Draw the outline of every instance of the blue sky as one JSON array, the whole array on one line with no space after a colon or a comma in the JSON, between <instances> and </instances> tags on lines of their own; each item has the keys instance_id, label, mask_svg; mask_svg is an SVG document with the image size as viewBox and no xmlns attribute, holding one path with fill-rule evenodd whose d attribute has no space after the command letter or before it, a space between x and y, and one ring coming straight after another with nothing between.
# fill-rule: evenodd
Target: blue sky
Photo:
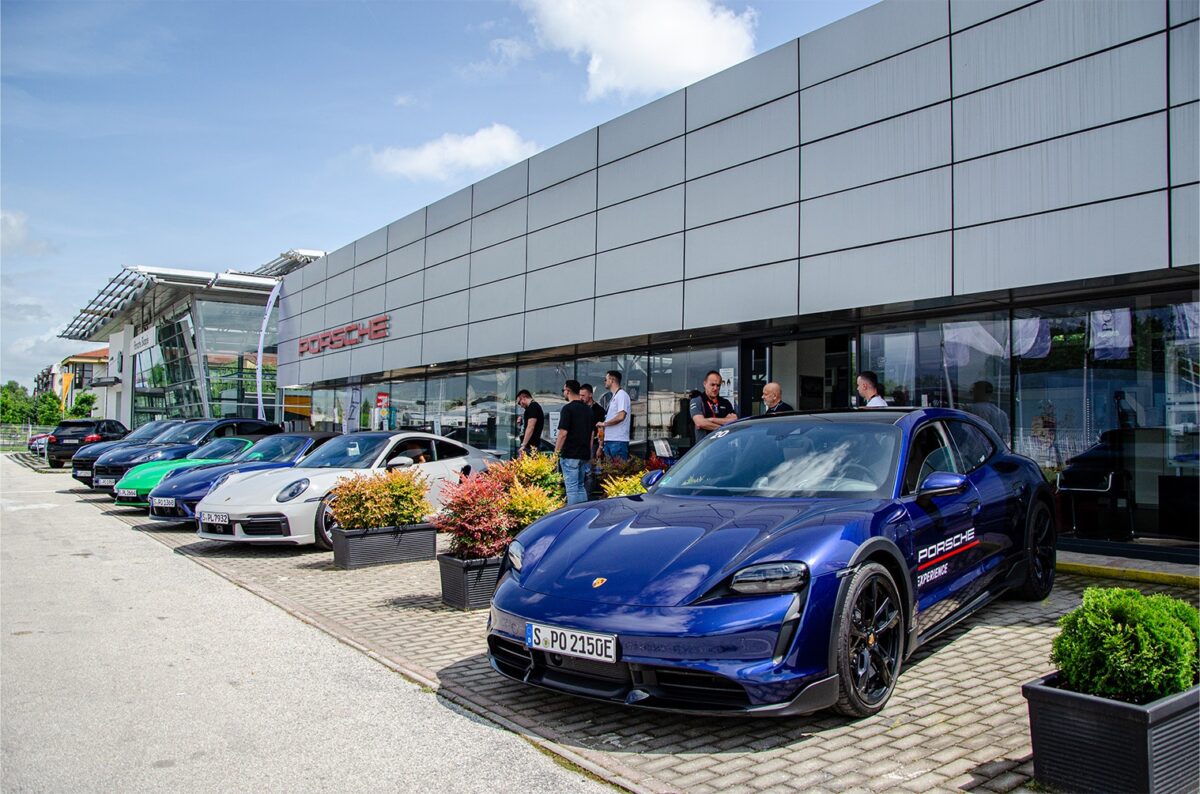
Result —
<instances>
[{"instance_id":1,"label":"blue sky","mask_svg":"<svg viewBox=\"0 0 1200 794\"><path fill-rule=\"evenodd\" d=\"M725 0L518 0L514 2L244 2L189 1L57 3L4 0L0 14L0 378L30 384L36 371L71 352L92 347L55 338L67 322L124 264L145 264L206 270L251 269L292 248L332 250L501 168L714 72L868 6L874 0Z\"/></svg>"}]
</instances>

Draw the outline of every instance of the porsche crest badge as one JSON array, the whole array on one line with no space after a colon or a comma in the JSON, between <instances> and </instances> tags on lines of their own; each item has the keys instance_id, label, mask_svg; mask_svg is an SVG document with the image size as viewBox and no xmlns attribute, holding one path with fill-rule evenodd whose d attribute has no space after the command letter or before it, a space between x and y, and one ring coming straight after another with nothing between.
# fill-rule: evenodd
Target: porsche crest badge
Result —
<instances>
[{"instance_id":1,"label":"porsche crest badge","mask_svg":"<svg viewBox=\"0 0 1200 794\"><path fill-rule=\"evenodd\" d=\"M592 585L593 588L598 588L605 584L608 580L603 577L598 577L593 580Z\"/></svg>"}]
</instances>

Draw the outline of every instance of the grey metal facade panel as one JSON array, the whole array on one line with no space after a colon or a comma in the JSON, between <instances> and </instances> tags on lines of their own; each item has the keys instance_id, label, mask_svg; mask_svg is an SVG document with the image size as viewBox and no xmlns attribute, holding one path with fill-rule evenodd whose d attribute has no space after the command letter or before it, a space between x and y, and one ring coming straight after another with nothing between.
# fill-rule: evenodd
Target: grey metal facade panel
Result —
<instances>
[{"instance_id":1,"label":"grey metal facade panel","mask_svg":"<svg viewBox=\"0 0 1200 794\"><path fill-rule=\"evenodd\" d=\"M467 354L469 358L520 352L523 348L524 318L521 314L515 314L468 325L468 347Z\"/></svg>"},{"instance_id":2,"label":"grey metal facade panel","mask_svg":"<svg viewBox=\"0 0 1200 794\"><path fill-rule=\"evenodd\" d=\"M471 217L472 207L472 188L468 186L429 205L427 209L426 228L426 235L431 235L467 220Z\"/></svg>"},{"instance_id":3,"label":"grey metal facade panel","mask_svg":"<svg viewBox=\"0 0 1200 794\"><path fill-rule=\"evenodd\" d=\"M686 88L686 128L688 132L756 106L798 91L797 41L792 40L700 81Z\"/></svg>"},{"instance_id":4,"label":"grey metal facade panel","mask_svg":"<svg viewBox=\"0 0 1200 794\"><path fill-rule=\"evenodd\" d=\"M322 357L300 359L298 363L299 368L298 383L304 385L309 385L323 380L323 364Z\"/></svg>"},{"instance_id":5,"label":"grey metal facade panel","mask_svg":"<svg viewBox=\"0 0 1200 794\"><path fill-rule=\"evenodd\" d=\"M1170 31L1169 93L1171 105L1192 101L1200 98L1200 22L1194 22Z\"/></svg>"},{"instance_id":6,"label":"grey metal facade panel","mask_svg":"<svg viewBox=\"0 0 1200 794\"><path fill-rule=\"evenodd\" d=\"M600 167L598 171L598 203L601 208L684 182L685 147L683 138L679 137L611 163Z\"/></svg>"},{"instance_id":7,"label":"grey metal facade panel","mask_svg":"<svg viewBox=\"0 0 1200 794\"><path fill-rule=\"evenodd\" d=\"M598 338L659 333L683 329L683 283L676 282L597 298L595 304L595 324Z\"/></svg>"},{"instance_id":8,"label":"grey metal facade panel","mask_svg":"<svg viewBox=\"0 0 1200 794\"><path fill-rule=\"evenodd\" d=\"M325 307L325 321L326 327L332 327L345 324L355 319L353 316L353 297L349 295L348 296L328 302Z\"/></svg>"},{"instance_id":9,"label":"grey metal facade panel","mask_svg":"<svg viewBox=\"0 0 1200 794\"><path fill-rule=\"evenodd\" d=\"M1071 0L1047 0L954 35L952 70L956 95L975 90L1026 74L1143 36L1164 28L1166 20L1165 3L1130 0L1113 0L1109 2L1075 2Z\"/></svg>"},{"instance_id":10,"label":"grey metal facade panel","mask_svg":"<svg viewBox=\"0 0 1200 794\"><path fill-rule=\"evenodd\" d=\"M699 327L780 317L789 317L797 314L798 267L796 260L685 281L683 319L685 328Z\"/></svg>"},{"instance_id":11,"label":"grey metal facade panel","mask_svg":"<svg viewBox=\"0 0 1200 794\"><path fill-rule=\"evenodd\" d=\"M948 102L805 145L801 150L800 195L802 200L829 193L948 164L951 160L951 141L950 104Z\"/></svg>"},{"instance_id":12,"label":"grey metal facade panel","mask_svg":"<svg viewBox=\"0 0 1200 794\"><path fill-rule=\"evenodd\" d=\"M385 308L393 309L414 304L418 304L424 299L424 271L420 271L386 283L385 288ZM420 330L419 324L416 330Z\"/></svg>"},{"instance_id":13,"label":"grey metal facade panel","mask_svg":"<svg viewBox=\"0 0 1200 794\"><path fill-rule=\"evenodd\" d=\"M327 275L328 263L328 258L324 256L306 265L299 271L302 275L302 284L303 288L309 288L324 281Z\"/></svg>"},{"instance_id":14,"label":"grey metal facade panel","mask_svg":"<svg viewBox=\"0 0 1200 794\"><path fill-rule=\"evenodd\" d=\"M665 190L605 208L598 213L596 243L597 249L602 251L672 233L682 231L684 218L684 187L680 185Z\"/></svg>"},{"instance_id":15,"label":"grey metal facade panel","mask_svg":"<svg viewBox=\"0 0 1200 794\"><path fill-rule=\"evenodd\" d=\"M1168 265L1167 238L1163 231L1168 225L1166 190L1160 192L960 230L954 232L954 294L967 294L1156 269Z\"/></svg>"},{"instance_id":16,"label":"grey metal facade panel","mask_svg":"<svg viewBox=\"0 0 1200 794\"><path fill-rule=\"evenodd\" d=\"M798 254L799 220L799 204L785 206L686 231L686 275L688 279L747 268L767 263L796 258Z\"/></svg>"},{"instance_id":17,"label":"grey metal facade panel","mask_svg":"<svg viewBox=\"0 0 1200 794\"><path fill-rule=\"evenodd\" d=\"M596 266L596 295L600 296L679 280L683 279L684 245L684 234L676 234L597 254Z\"/></svg>"},{"instance_id":18,"label":"grey metal facade panel","mask_svg":"<svg viewBox=\"0 0 1200 794\"><path fill-rule=\"evenodd\" d=\"M385 255L387 251L388 233L387 227L383 227L356 241L355 245L354 262L356 266Z\"/></svg>"},{"instance_id":19,"label":"grey metal facade panel","mask_svg":"<svg viewBox=\"0 0 1200 794\"><path fill-rule=\"evenodd\" d=\"M465 359L467 355L467 325L424 333L422 337L422 363L426 365Z\"/></svg>"},{"instance_id":20,"label":"grey metal facade panel","mask_svg":"<svg viewBox=\"0 0 1200 794\"><path fill-rule=\"evenodd\" d=\"M474 251L523 235L527 232L527 212L526 199L522 198L486 213L472 218L471 245Z\"/></svg>"},{"instance_id":21,"label":"grey metal facade panel","mask_svg":"<svg viewBox=\"0 0 1200 794\"><path fill-rule=\"evenodd\" d=\"M679 90L599 126L598 131L599 163L604 164L681 135L685 133L685 90Z\"/></svg>"},{"instance_id":22,"label":"grey metal facade panel","mask_svg":"<svg viewBox=\"0 0 1200 794\"><path fill-rule=\"evenodd\" d=\"M951 169L947 167L811 200L803 204L800 214L800 245L801 257L835 250L946 230L951 227Z\"/></svg>"},{"instance_id":23,"label":"grey metal facade panel","mask_svg":"<svg viewBox=\"0 0 1200 794\"><path fill-rule=\"evenodd\" d=\"M1157 189L1166 186L1167 152L1166 113L1160 113L958 164L954 168L954 222L959 227L1040 212Z\"/></svg>"},{"instance_id":24,"label":"grey metal facade panel","mask_svg":"<svg viewBox=\"0 0 1200 794\"><path fill-rule=\"evenodd\" d=\"M470 275L470 256L462 256L455 259L425 269L424 290L424 298L428 299L455 292L468 288Z\"/></svg>"},{"instance_id":25,"label":"grey metal facade panel","mask_svg":"<svg viewBox=\"0 0 1200 794\"><path fill-rule=\"evenodd\" d=\"M522 161L506 168L501 171L478 182L473 187L473 215L478 216L526 195L528 184L528 159Z\"/></svg>"},{"instance_id":26,"label":"grey metal facade panel","mask_svg":"<svg viewBox=\"0 0 1200 794\"><path fill-rule=\"evenodd\" d=\"M278 387L296 386L301 385L300 374L300 367L299 362L284 364L280 364L277 369L276 380Z\"/></svg>"},{"instance_id":27,"label":"grey metal facade panel","mask_svg":"<svg viewBox=\"0 0 1200 794\"><path fill-rule=\"evenodd\" d=\"M397 338L409 336L420 333L422 329L423 309L422 305L418 303L389 311L389 338Z\"/></svg>"},{"instance_id":28,"label":"grey metal facade panel","mask_svg":"<svg viewBox=\"0 0 1200 794\"><path fill-rule=\"evenodd\" d=\"M526 237L522 236L471 254L471 285L475 286L525 272L526 266Z\"/></svg>"},{"instance_id":29,"label":"grey metal facade panel","mask_svg":"<svg viewBox=\"0 0 1200 794\"><path fill-rule=\"evenodd\" d=\"M281 295L293 295L298 294L300 290L304 288L304 269L308 266L302 266L301 268L289 273L283 277L282 282Z\"/></svg>"},{"instance_id":30,"label":"grey metal facade panel","mask_svg":"<svg viewBox=\"0 0 1200 794\"><path fill-rule=\"evenodd\" d=\"M1036 1L1037 0L950 0L950 18L951 30L955 32L999 16Z\"/></svg>"},{"instance_id":31,"label":"grey metal facade panel","mask_svg":"<svg viewBox=\"0 0 1200 794\"><path fill-rule=\"evenodd\" d=\"M352 321L361 322L383 313L385 306L385 296L386 288L383 284L375 287L361 291L356 291L352 297L353 302Z\"/></svg>"},{"instance_id":32,"label":"grey metal facade panel","mask_svg":"<svg viewBox=\"0 0 1200 794\"><path fill-rule=\"evenodd\" d=\"M528 350L593 341L594 311L594 300L589 300L525 312L524 349Z\"/></svg>"},{"instance_id":33,"label":"grey metal facade panel","mask_svg":"<svg viewBox=\"0 0 1200 794\"><path fill-rule=\"evenodd\" d=\"M470 249L471 223L467 221L457 225L429 235L425 241L425 266L428 267L469 253Z\"/></svg>"},{"instance_id":34,"label":"grey metal facade panel","mask_svg":"<svg viewBox=\"0 0 1200 794\"><path fill-rule=\"evenodd\" d=\"M460 292L425 300L423 304L424 311L423 316L422 331L427 332L465 324L468 319L469 291L465 290Z\"/></svg>"},{"instance_id":35,"label":"grey metal facade panel","mask_svg":"<svg viewBox=\"0 0 1200 794\"><path fill-rule=\"evenodd\" d=\"M334 276L349 270L354 264L354 254L355 244L351 243L327 255L327 273L326 278L332 280Z\"/></svg>"},{"instance_id":36,"label":"grey metal facade panel","mask_svg":"<svg viewBox=\"0 0 1200 794\"><path fill-rule=\"evenodd\" d=\"M593 296L595 283L595 256L589 256L527 274L526 279L525 310L530 311L555 305L579 301Z\"/></svg>"},{"instance_id":37,"label":"grey metal facade panel","mask_svg":"<svg viewBox=\"0 0 1200 794\"><path fill-rule=\"evenodd\" d=\"M352 272L348 272L343 274L333 275L326 281L325 288L325 300L330 303L348 296L353 293L353 279Z\"/></svg>"},{"instance_id":38,"label":"grey metal facade panel","mask_svg":"<svg viewBox=\"0 0 1200 794\"><path fill-rule=\"evenodd\" d=\"M324 321L325 315L325 307L323 304L317 308L303 313L299 316L299 332L300 336L308 336L319 332L327 328Z\"/></svg>"},{"instance_id":39,"label":"grey metal facade panel","mask_svg":"<svg viewBox=\"0 0 1200 794\"><path fill-rule=\"evenodd\" d=\"M686 178L691 179L794 147L799 144L798 94L793 94L692 132L686 136Z\"/></svg>"},{"instance_id":40,"label":"grey metal facade panel","mask_svg":"<svg viewBox=\"0 0 1200 794\"><path fill-rule=\"evenodd\" d=\"M1172 186L1200 180L1200 162L1198 162L1198 141L1200 141L1200 103L1193 103L1170 110L1171 153L1170 166L1170 178Z\"/></svg>"},{"instance_id":41,"label":"grey metal facade panel","mask_svg":"<svg viewBox=\"0 0 1200 794\"><path fill-rule=\"evenodd\" d=\"M525 289L526 275L522 274L481 286L471 288L469 302L469 320L473 323L498 317L523 312L525 308Z\"/></svg>"},{"instance_id":42,"label":"grey metal facade panel","mask_svg":"<svg viewBox=\"0 0 1200 794\"><path fill-rule=\"evenodd\" d=\"M301 312L308 312L323 307L326 302L326 282L320 282L313 286L307 288L300 293L301 303Z\"/></svg>"},{"instance_id":43,"label":"grey metal facade panel","mask_svg":"<svg viewBox=\"0 0 1200 794\"><path fill-rule=\"evenodd\" d=\"M799 201L799 149L788 151L689 182L686 186L686 227L690 228Z\"/></svg>"},{"instance_id":44,"label":"grey metal facade panel","mask_svg":"<svg viewBox=\"0 0 1200 794\"><path fill-rule=\"evenodd\" d=\"M402 218L388 225L388 252L392 251L422 239L426 234L426 207L421 209Z\"/></svg>"},{"instance_id":45,"label":"grey metal facade panel","mask_svg":"<svg viewBox=\"0 0 1200 794\"><path fill-rule=\"evenodd\" d=\"M1176 188L1171 191L1171 264L1176 267L1200 264L1200 207L1200 186L1192 185L1186 187Z\"/></svg>"},{"instance_id":46,"label":"grey metal facade panel","mask_svg":"<svg viewBox=\"0 0 1200 794\"><path fill-rule=\"evenodd\" d=\"M947 0L905 0L901 2L882 2L804 35L799 41L799 65L800 87L806 87L943 37L948 33Z\"/></svg>"},{"instance_id":47,"label":"grey metal facade panel","mask_svg":"<svg viewBox=\"0 0 1200 794\"><path fill-rule=\"evenodd\" d=\"M804 259L799 264L799 314L833 311L952 295L951 232L937 234L863 247Z\"/></svg>"},{"instance_id":48,"label":"grey metal facade panel","mask_svg":"<svg viewBox=\"0 0 1200 794\"><path fill-rule=\"evenodd\" d=\"M596 170L591 170L587 172L530 195L528 199L528 226L531 231L550 226L568 219L596 210Z\"/></svg>"},{"instance_id":49,"label":"grey metal facade panel","mask_svg":"<svg viewBox=\"0 0 1200 794\"><path fill-rule=\"evenodd\" d=\"M281 290L278 302L278 317L280 321L292 318L299 315L303 311L301 293L300 291L292 292Z\"/></svg>"},{"instance_id":50,"label":"grey metal facade panel","mask_svg":"<svg viewBox=\"0 0 1200 794\"><path fill-rule=\"evenodd\" d=\"M529 159L529 190L531 194L539 190L595 168L597 153L597 130L593 128L577 136L537 154Z\"/></svg>"},{"instance_id":51,"label":"grey metal facade panel","mask_svg":"<svg viewBox=\"0 0 1200 794\"><path fill-rule=\"evenodd\" d=\"M425 265L425 240L421 239L389 253L386 258L386 279L390 281L422 270Z\"/></svg>"},{"instance_id":52,"label":"grey metal facade panel","mask_svg":"<svg viewBox=\"0 0 1200 794\"><path fill-rule=\"evenodd\" d=\"M391 339L385 342L383 350L382 370L398 369L416 366L422 364L421 353L421 342L423 338L419 335L403 338Z\"/></svg>"},{"instance_id":53,"label":"grey metal facade panel","mask_svg":"<svg viewBox=\"0 0 1200 794\"><path fill-rule=\"evenodd\" d=\"M380 343L366 345L357 345L350 350L350 374L359 377L370 374L380 372L384 369L383 362L384 345Z\"/></svg>"},{"instance_id":54,"label":"grey metal facade panel","mask_svg":"<svg viewBox=\"0 0 1200 794\"><path fill-rule=\"evenodd\" d=\"M300 321L298 317L293 318L282 318L277 321L277 338L280 348L286 343L296 339L300 336Z\"/></svg>"},{"instance_id":55,"label":"grey metal facade panel","mask_svg":"<svg viewBox=\"0 0 1200 794\"><path fill-rule=\"evenodd\" d=\"M948 40L943 39L804 90L800 95L800 140L805 143L948 99L950 95Z\"/></svg>"},{"instance_id":56,"label":"grey metal facade panel","mask_svg":"<svg viewBox=\"0 0 1200 794\"><path fill-rule=\"evenodd\" d=\"M1038 141L1161 109L1166 104L1166 85L1163 67L1166 57L1166 34L1126 45L954 100L954 153L959 160Z\"/></svg>"},{"instance_id":57,"label":"grey metal facade panel","mask_svg":"<svg viewBox=\"0 0 1200 794\"><path fill-rule=\"evenodd\" d=\"M353 272L353 285L356 292L372 288L383 284L387 279L387 261L385 256L381 256L372 260L356 266Z\"/></svg>"},{"instance_id":58,"label":"grey metal facade panel","mask_svg":"<svg viewBox=\"0 0 1200 794\"><path fill-rule=\"evenodd\" d=\"M1168 0L1168 14L1169 24L1173 26L1195 19L1200 16L1200 0Z\"/></svg>"},{"instance_id":59,"label":"grey metal facade panel","mask_svg":"<svg viewBox=\"0 0 1200 794\"><path fill-rule=\"evenodd\" d=\"M336 352L328 353L323 356L323 370L322 377L326 380L342 379L350 377L351 350L342 350Z\"/></svg>"},{"instance_id":60,"label":"grey metal facade panel","mask_svg":"<svg viewBox=\"0 0 1200 794\"><path fill-rule=\"evenodd\" d=\"M566 222L531 233L527 237L527 270L532 271L544 267L595 253L596 233L596 214L589 214Z\"/></svg>"}]
</instances>

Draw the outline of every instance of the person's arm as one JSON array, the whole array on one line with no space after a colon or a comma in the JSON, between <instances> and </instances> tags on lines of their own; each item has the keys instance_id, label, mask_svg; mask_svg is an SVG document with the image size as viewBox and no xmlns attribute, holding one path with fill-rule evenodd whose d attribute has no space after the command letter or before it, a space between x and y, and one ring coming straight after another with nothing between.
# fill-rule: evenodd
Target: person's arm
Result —
<instances>
[{"instance_id":1,"label":"person's arm","mask_svg":"<svg viewBox=\"0 0 1200 794\"><path fill-rule=\"evenodd\" d=\"M613 426L621 423L625 418L627 414L624 410L620 410L612 419L607 419L598 423L597 422L597 427L602 427Z\"/></svg>"},{"instance_id":2,"label":"person's arm","mask_svg":"<svg viewBox=\"0 0 1200 794\"><path fill-rule=\"evenodd\" d=\"M723 420L713 418L709 418L700 414L692 416L692 420L696 428L710 432L719 428L724 424Z\"/></svg>"},{"instance_id":3,"label":"person's arm","mask_svg":"<svg viewBox=\"0 0 1200 794\"><path fill-rule=\"evenodd\" d=\"M526 425L523 439L518 451L522 449L527 449L534 433L534 427L537 422L526 419L525 425Z\"/></svg>"},{"instance_id":4,"label":"person's arm","mask_svg":"<svg viewBox=\"0 0 1200 794\"><path fill-rule=\"evenodd\" d=\"M567 437L567 431L560 426L557 436L554 452L555 455L560 454Z\"/></svg>"}]
</instances>

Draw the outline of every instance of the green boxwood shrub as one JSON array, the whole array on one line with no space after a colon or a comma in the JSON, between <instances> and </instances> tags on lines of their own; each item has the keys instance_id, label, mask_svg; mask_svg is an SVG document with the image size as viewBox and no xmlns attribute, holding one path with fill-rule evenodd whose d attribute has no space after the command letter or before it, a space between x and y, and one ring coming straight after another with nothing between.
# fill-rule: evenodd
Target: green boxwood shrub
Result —
<instances>
[{"instance_id":1,"label":"green boxwood shrub","mask_svg":"<svg viewBox=\"0 0 1200 794\"><path fill-rule=\"evenodd\" d=\"M1061 632L1053 641L1051 660L1059 668L1063 685L1070 690L1136 704L1144 704L1184 690L1197 683L1200 628L1200 613L1188 603L1160 594L1147 596L1133 589L1113 588L1087 588L1080 606L1059 620Z\"/></svg>"}]
</instances>

